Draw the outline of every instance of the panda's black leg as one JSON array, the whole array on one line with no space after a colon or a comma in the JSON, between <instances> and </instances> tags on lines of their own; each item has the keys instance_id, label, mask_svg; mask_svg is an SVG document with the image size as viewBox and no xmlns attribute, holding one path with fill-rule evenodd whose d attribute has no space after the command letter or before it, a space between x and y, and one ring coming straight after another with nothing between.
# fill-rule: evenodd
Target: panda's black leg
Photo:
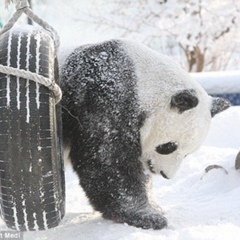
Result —
<instances>
[{"instance_id":1,"label":"panda's black leg","mask_svg":"<svg viewBox=\"0 0 240 240\"><path fill-rule=\"evenodd\" d=\"M105 152L101 152L101 156L95 152L93 146L92 148L87 150L88 147L82 143L81 145L72 146L70 156L74 168L79 176L81 185L95 210L100 211L104 218L112 220L121 223L126 223L132 226L139 227L145 229L161 229L167 226L167 221L161 212L151 206L148 200L145 184L146 184L146 180L142 170L142 166L139 160L128 158L127 155L134 155L134 152L122 151L121 155L117 150L117 154L112 154L112 159L104 159L105 157L109 157L109 152L114 152L106 146L100 151L107 151ZM121 147L120 144L115 146Z\"/></svg>"}]
</instances>

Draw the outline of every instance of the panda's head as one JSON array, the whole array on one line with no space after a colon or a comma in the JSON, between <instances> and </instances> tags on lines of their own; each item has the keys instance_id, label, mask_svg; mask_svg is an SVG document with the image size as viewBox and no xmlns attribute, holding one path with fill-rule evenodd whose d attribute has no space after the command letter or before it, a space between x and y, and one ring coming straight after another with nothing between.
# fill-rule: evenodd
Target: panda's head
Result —
<instances>
[{"instance_id":1,"label":"panda's head","mask_svg":"<svg viewBox=\"0 0 240 240\"><path fill-rule=\"evenodd\" d=\"M137 82L137 96L139 100L140 110L145 113L146 117L143 125L140 130L142 154L141 159L145 167L153 173L160 174L166 178L171 178L176 172L184 158L189 154L198 149L203 142L209 130L211 119L214 115L222 111L230 106L229 102L220 98L213 98L207 94L205 90L185 71L176 63L166 56L157 53L142 45L128 41L123 41L122 43L125 50L133 61Z\"/></svg>"},{"instance_id":2,"label":"panda's head","mask_svg":"<svg viewBox=\"0 0 240 240\"><path fill-rule=\"evenodd\" d=\"M201 94L200 97L194 89L184 89L178 91L172 95L167 109L163 112L161 111L153 113L150 117L146 119L146 122L141 130L142 150L142 160L146 168L151 172L157 174L161 174L163 177L168 179L174 176L184 158L189 154L198 149L204 140L208 132L210 125L210 121L213 116L229 107L229 102L220 98L212 98L209 96L204 103L201 103Z\"/></svg>"}]
</instances>

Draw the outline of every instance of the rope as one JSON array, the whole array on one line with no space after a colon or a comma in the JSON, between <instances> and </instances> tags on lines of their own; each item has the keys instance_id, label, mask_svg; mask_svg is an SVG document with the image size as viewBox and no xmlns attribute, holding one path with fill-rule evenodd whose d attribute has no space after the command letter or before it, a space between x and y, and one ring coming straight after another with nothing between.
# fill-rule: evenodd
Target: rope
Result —
<instances>
[{"instance_id":1,"label":"rope","mask_svg":"<svg viewBox=\"0 0 240 240\"><path fill-rule=\"evenodd\" d=\"M51 36L54 41L55 48L55 52L56 54L58 50L60 45L60 39L55 29L51 26L45 21L36 15L30 8L28 2L28 0L6 0L5 2L6 6L12 2L16 3L16 11L8 22L3 28L0 32L0 36L12 28L13 26L21 16L24 13L31 19L46 30ZM51 81L48 79L38 74L23 70L5 66L0 64L0 72L4 73L5 74L16 75L16 76L32 80L41 84L49 88L53 92L57 102L61 101L62 93L60 87L53 81Z\"/></svg>"},{"instance_id":2,"label":"rope","mask_svg":"<svg viewBox=\"0 0 240 240\"><path fill-rule=\"evenodd\" d=\"M49 32L54 41L55 45L56 52L58 51L60 43L60 39L56 30L45 21L36 15L30 8L28 2L28 0L18 0L16 4L16 10L17 10L12 17L8 22L3 28L0 32L0 35L4 33L14 26L13 25L17 22L17 21L23 13L24 13L31 19L46 30L47 31ZM7 0L6 3L7 4L14 1L12 0ZM15 0L14 0L15 3L17 1Z\"/></svg>"},{"instance_id":3,"label":"rope","mask_svg":"<svg viewBox=\"0 0 240 240\"><path fill-rule=\"evenodd\" d=\"M53 93L56 99L56 103L57 103L61 100L62 94L60 87L54 82L49 80L49 79L42 76L38 74L28 71L21 69L19 69L2 65L0 63L0 72L4 74L13 75L22 78L28 79L41 84L49 88Z\"/></svg>"}]
</instances>

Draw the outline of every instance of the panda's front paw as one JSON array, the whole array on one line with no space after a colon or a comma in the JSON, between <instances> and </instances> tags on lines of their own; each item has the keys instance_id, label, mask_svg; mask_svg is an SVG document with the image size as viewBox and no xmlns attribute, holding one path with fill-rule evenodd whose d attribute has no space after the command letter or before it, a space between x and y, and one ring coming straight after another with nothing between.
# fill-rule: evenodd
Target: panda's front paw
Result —
<instances>
[{"instance_id":1,"label":"panda's front paw","mask_svg":"<svg viewBox=\"0 0 240 240\"><path fill-rule=\"evenodd\" d=\"M123 212L116 214L111 215L113 216L107 216L103 213L103 217L113 220L120 223L127 223L128 225L140 228L147 229L153 229L157 230L162 228L167 227L167 219L158 211L154 209L154 212L152 208L149 212L149 209L143 209L145 210L127 212Z\"/></svg>"},{"instance_id":2,"label":"panda's front paw","mask_svg":"<svg viewBox=\"0 0 240 240\"><path fill-rule=\"evenodd\" d=\"M167 227L167 220L164 216L159 213L133 213L126 217L125 222L126 223L129 225L145 229L161 229L165 227Z\"/></svg>"}]
</instances>

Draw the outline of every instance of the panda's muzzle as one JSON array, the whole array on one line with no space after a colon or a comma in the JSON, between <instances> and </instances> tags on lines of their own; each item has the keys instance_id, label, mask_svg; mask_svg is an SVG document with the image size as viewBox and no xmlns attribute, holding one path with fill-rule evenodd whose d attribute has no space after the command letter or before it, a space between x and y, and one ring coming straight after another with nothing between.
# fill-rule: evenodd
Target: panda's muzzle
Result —
<instances>
[{"instance_id":1,"label":"panda's muzzle","mask_svg":"<svg viewBox=\"0 0 240 240\"><path fill-rule=\"evenodd\" d=\"M156 174L156 173L152 164L151 160L148 160L147 163L148 166L150 171L155 174ZM161 170L160 172L161 176L165 178L165 179L169 179L163 171Z\"/></svg>"},{"instance_id":2,"label":"panda's muzzle","mask_svg":"<svg viewBox=\"0 0 240 240\"><path fill-rule=\"evenodd\" d=\"M156 171L155 173L153 165L150 159L149 161L148 159L147 164L149 169L152 173L156 174Z\"/></svg>"},{"instance_id":3,"label":"panda's muzzle","mask_svg":"<svg viewBox=\"0 0 240 240\"><path fill-rule=\"evenodd\" d=\"M163 175L161 176L167 179L169 179L162 170L161 172L160 170L160 174Z\"/></svg>"}]
</instances>

